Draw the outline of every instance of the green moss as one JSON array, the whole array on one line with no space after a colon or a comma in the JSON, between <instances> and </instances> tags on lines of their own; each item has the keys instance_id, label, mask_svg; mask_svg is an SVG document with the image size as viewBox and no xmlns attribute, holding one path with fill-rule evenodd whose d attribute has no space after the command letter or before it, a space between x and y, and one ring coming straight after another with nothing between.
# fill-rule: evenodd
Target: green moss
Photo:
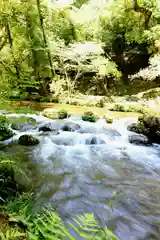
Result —
<instances>
[{"instance_id":1,"label":"green moss","mask_svg":"<svg viewBox=\"0 0 160 240\"><path fill-rule=\"evenodd\" d=\"M4 124L8 123L8 118L4 115L0 115L0 124Z\"/></svg>"},{"instance_id":2,"label":"green moss","mask_svg":"<svg viewBox=\"0 0 160 240\"><path fill-rule=\"evenodd\" d=\"M103 108L105 107L105 103L104 100L100 99L102 100L100 100L97 102L96 107Z\"/></svg>"},{"instance_id":3,"label":"green moss","mask_svg":"<svg viewBox=\"0 0 160 240\"><path fill-rule=\"evenodd\" d=\"M33 125L37 122L36 121L34 118L22 116L20 117L13 118L15 117L13 117L8 119L9 123L12 124L29 124Z\"/></svg>"},{"instance_id":4,"label":"green moss","mask_svg":"<svg viewBox=\"0 0 160 240\"><path fill-rule=\"evenodd\" d=\"M27 114L36 114L37 112L38 111L31 109L33 108L27 107L17 107L19 108L15 107L14 111L13 109L12 112L19 113L20 115L20 113L24 114L22 113Z\"/></svg>"},{"instance_id":5,"label":"green moss","mask_svg":"<svg viewBox=\"0 0 160 240\"><path fill-rule=\"evenodd\" d=\"M0 125L0 141L2 141L6 140L10 138L14 135L13 131L11 131L11 130L6 127L8 126Z\"/></svg>"},{"instance_id":6,"label":"green moss","mask_svg":"<svg viewBox=\"0 0 160 240\"><path fill-rule=\"evenodd\" d=\"M26 135L28 134L20 136L19 141L18 139L18 143L21 145L28 146L33 146L39 144L39 140L33 136L31 135Z\"/></svg>"},{"instance_id":7,"label":"green moss","mask_svg":"<svg viewBox=\"0 0 160 240\"><path fill-rule=\"evenodd\" d=\"M85 121L92 122L96 122L98 120L98 116L92 112L90 110L89 112L85 112L83 116L82 115L82 120Z\"/></svg>"},{"instance_id":8,"label":"green moss","mask_svg":"<svg viewBox=\"0 0 160 240\"><path fill-rule=\"evenodd\" d=\"M3 141L10 138L14 135L13 131L8 128L8 125L9 121L7 117L3 115L0 115L0 141Z\"/></svg>"},{"instance_id":9,"label":"green moss","mask_svg":"<svg viewBox=\"0 0 160 240\"><path fill-rule=\"evenodd\" d=\"M158 97L159 95L160 97L160 89L158 88L154 88L156 89L153 89L144 93L142 96L142 98L149 100L150 99L154 99Z\"/></svg>"},{"instance_id":10,"label":"green moss","mask_svg":"<svg viewBox=\"0 0 160 240\"><path fill-rule=\"evenodd\" d=\"M64 119L68 117L68 112L67 111L62 109L63 110L58 111L58 119Z\"/></svg>"}]
</instances>

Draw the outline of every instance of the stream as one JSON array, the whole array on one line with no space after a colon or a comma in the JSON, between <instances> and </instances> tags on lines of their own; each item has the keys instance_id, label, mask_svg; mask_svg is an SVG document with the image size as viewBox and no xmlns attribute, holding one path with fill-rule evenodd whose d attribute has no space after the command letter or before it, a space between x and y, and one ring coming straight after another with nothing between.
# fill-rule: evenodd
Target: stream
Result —
<instances>
[{"instance_id":1,"label":"stream","mask_svg":"<svg viewBox=\"0 0 160 240\"><path fill-rule=\"evenodd\" d=\"M17 131L17 135L10 141L6 142L5 153L17 155L24 163L24 167L28 167L28 179L34 184L38 186L36 189L36 202L37 206L42 206L48 204L56 209L59 214L66 220L78 213L93 212L102 225L106 225L111 228L120 240L143 240L160 239L160 145L155 144L151 146L140 146L129 143L128 136L134 134L127 130L127 125L135 121L135 118L124 118L119 120L115 120L112 124L107 124L101 119L95 123L83 122L79 116L73 116L64 120L50 120L40 115L30 114L26 115L36 119L37 125L37 129L30 129L28 133L35 135L40 139L40 143L36 146L26 147L13 143L18 137L25 133ZM62 126L67 123L78 124L79 128L73 132L60 130ZM48 124L55 130L48 132L39 132L38 128L44 124ZM9 116L16 117L21 114L9 114ZM59 134L54 134L57 130Z\"/></svg>"}]
</instances>

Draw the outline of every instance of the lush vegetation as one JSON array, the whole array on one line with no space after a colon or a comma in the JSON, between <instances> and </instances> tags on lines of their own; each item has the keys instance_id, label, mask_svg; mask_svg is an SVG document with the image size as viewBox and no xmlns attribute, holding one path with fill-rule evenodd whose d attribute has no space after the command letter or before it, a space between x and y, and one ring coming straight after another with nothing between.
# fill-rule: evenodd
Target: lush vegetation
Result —
<instances>
[{"instance_id":1,"label":"lush vegetation","mask_svg":"<svg viewBox=\"0 0 160 240\"><path fill-rule=\"evenodd\" d=\"M94 0L68 1L68 4L63 4L61 0L54 2L43 0L31 0L27 1L11 0L12 1L3 0L0 4L0 58L1 94L9 96L14 99L18 98L22 99L42 101L58 101L57 96L66 95L69 97L78 92L93 94L106 95L113 93L123 94L128 91L138 91L136 86L143 88L156 87L159 83L159 63L160 29L159 25L160 19L160 8L157 0L134 0L98 1Z\"/></svg>"},{"instance_id":2,"label":"lush vegetation","mask_svg":"<svg viewBox=\"0 0 160 240\"><path fill-rule=\"evenodd\" d=\"M13 240L22 239L37 240L42 239L46 240L51 239L69 239L73 240L78 238L79 235L84 239L95 239L100 240L104 239L107 240L111 239L114 240L118 240L116 236L109 230L105 227L101 228L93 214L89 213L85 213L83 216L77 215L70 221L64 223L60 217L56 214L54 210L47 207L47 206L39 212L35 212L35 207L34 209L35 202L35 198L33 193L24 193L24 189L22 185L16 182L15 174L18 170L25 178L25 173L22 171L20 166L17 166L16 160L4 154L1 154L0 159L0 180L1 184L0 189L0 201L1 205L0 214L0 240Z\"/></svg>"},{"instance_id":3,"label":"lush vegetation","mask_svg":"<svg viewBox=\"0 0 160 240\"><path fill-rule=\"evenodd\" d=\"M49 1L43 0L1 0L0 5L0 98L5 109L4 100L31 100L42 103L57 103L61 102L72 105L105 108L112 111L147 113L154 112L158 115L160 89L156 88L160 86L160 5L158 0L98 0ZM33 198L24 197L22 186L18 185L14 177L15 171L19 171L15 162L0 154L0 200L5 224L1 226L1 213L0 217L0 239L67 239L75 239L69 229L80 235L85 239L117 239L107 228L100 229L93 215L87 214L83 216L78 216L71 222L64 224L60 217L52 210L45 209L42 215L33 214L30 207L33 203ZM4 141L15 135L13 130L21 129L25 124L34 126L35 122L30 118L22 117L21 119L8 121L6 117L0 114L0 141ZM131 128L134 132L145 133L146 137L151 137L155 142L159 142L159 118L154 118L147 117ZM60 111L44 111L42 115L55 119L63 119L69 116L65 108ZM82 117L83 121L97 122L98 116L89 109L84 112ZM29 134L21 137L21 145L32 145L40 143L38 139L32 138ZM16 113L34 113L30 108L20 108L17 104ZM112 123L113 119L107 116L103 116L107 123ZM101 95L95 99L87 97L87 95ZM156 130L152 131L151 127L154 123ZM148 100L155 99L154 104ZM148 90L140 95L137 93ZM8 111L13 111L11 106ZM116 100L114 95L118 95ZM145 102L141 101L142 97Z\"/></svg>"}]
</instances>

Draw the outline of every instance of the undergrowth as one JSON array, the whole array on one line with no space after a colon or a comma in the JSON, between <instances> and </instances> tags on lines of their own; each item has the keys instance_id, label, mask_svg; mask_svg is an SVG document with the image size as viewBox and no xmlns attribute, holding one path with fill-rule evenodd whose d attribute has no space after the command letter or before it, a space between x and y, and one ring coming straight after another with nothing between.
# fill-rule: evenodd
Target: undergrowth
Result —
<instances>
[{"instance_id":1,"label":"undergrowth","mask_svg":"<svg viewBox=\"0 0 160 240\"><path fill-rule=\"evenodd\" d=\"M8 202L3 209L4 212L7 212L7 220L4 226L0 230L0 239L4 240L15 240L19 239L38 240L61 240L65 239L72 240L80 239L91 240L89 239L98 240L119 240L107 227L101 228L97 221L92 213L84 213L84 215L77 215L69 221L64 223L61 218L54 210L44 209L43 212L35 214L32 210L33 196L32 194L24 194L18 198L13 201Z\"/></svg>"}]
</instances>

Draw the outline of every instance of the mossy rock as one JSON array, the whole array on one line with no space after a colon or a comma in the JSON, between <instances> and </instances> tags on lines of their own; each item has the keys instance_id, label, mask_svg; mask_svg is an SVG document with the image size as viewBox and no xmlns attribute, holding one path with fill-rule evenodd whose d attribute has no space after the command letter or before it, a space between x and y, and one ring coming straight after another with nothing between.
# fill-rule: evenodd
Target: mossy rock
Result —
<instances>
[{"instance_id":1,"label":"mossy rock","mask_svg":"<svg viewBox=\"0 0 160 240\"><path fill-rule=\"evenodd\" d=\"M58 119L64 119L68 117L69 116L67 111L62 109L63 110L59 110L58 113Z\"/></svg>"},{"instance_id":2,"label":"mossy rock","mask_svg":"<svg viewBox=\"0 0 160 240\"><path fill-rule=\"evenodd\" d=\"M103 117L103 119L107 122L105 123L112 124L113 122L113 118L110 117L105 114Z\"/></svg>"},{"instance_id":3,"label":"mossy rock","mask_svg":"<svg viewBox=\"0 0 160 240\"><path fill-rule=\"evenodd\" d=\"M57 97L41 97L39 100L39 102L48 102L59 103L59 98Z\"/></svg>"},{"instance_id":4,"label":"mossy rock","mask_svg":"<svg viewBox=\"0 0 160 240\"><path fill-rule=\"evenodd\" d=\"M99 118L96 114L91 111L88 111L87 113L86 111L82 117L82 120L85 121L92 122L96 122Z\"/></svg>"},{"instance_id":5,"label":"mossy rock","mask_svg":"<svg viewBox=\"0 0 160 240\"><path fill-rule=\"evenodd\" d=\"M96 103L96 107L103 108L105 107L105 103L104 100L100 99L102 100L100 100Z\"/></svg>"},{"instance_id":6,"label":"mossy rock","mask_svg":"<svg viewBox=\"0 0 160 240\"><path fill-rule=\"evenodd\" d=\"M44 115L42 116L44 116L51 119L58 119L58 114L56 110L54 109L45 109L42 114Z\"/></svg>"},{"instance_id":7,"label":"mossy rock","mask_svg":"<svg viewBox=\"0 0 160 240\"><path fill-rule=\"evenodd\" d=\"M24 131L31 130L29 129L34 129L36 126L36 120L34 118L22 116L17 118L9 118L9 123L11 124L11 128L15 130Z\"/></svg>"},{"instance_id":8,"label":"mossy rock","mask_svg":"<svg viewBox=\"0 0 160 240\"><path fill-rule=\"evenodd\" d=\"M31 117L21 116L19 117L14 117L16 118L13 117L9 118L9 123L12 124L34 124L32 125L36 124L36 120L33 118Z\"/></svg>"},{"instance_id":9,"label":"mossy rock","mask_svg":"<svg viewBox=\"0 0 160 240\"><path fill-rule=\"evenodd\" d=\"M20 136L19 141L18 139L18 143L21 145L28 146L33 146L39 144L39 140L35 137L31 135L26 135L28 134Z\"/></svg>"},{"instance_id":10,"label":"mossy rock","mask_svg":"<svg viewBox=\"0 0 160 240\"><path fill-rule=\"evenodd\" d=\"M146 99L146 100L158 98L156 97L160 96L160 89L153 89L149 91L144 93L142 96L142 98Z\"/></svg>"},{"instance_id":11,"label":"mossy rock","mask_svg":"<svg viewBox=\"0 0 160 240\"><path fill-rule=\"evenodd\" d=\"M8 118L4 115L0 115L0 141L2 141L6 140L10 138L14 135L14 132L13 131L9 129L9 125L8 122L9 124Z\"/></svg>"},{"instance_id":12,"label":"mossy rock","mask_svg":"<svg viewBox=\"0 0 160 240\"><path fill-rule=\"evenodd\" d=\"M153 142L160 143L160 117L157 117L148 115L144 115L139 117L138 122L137 124L132 124L127 128L131 131L135 131L134 132L143 134L147 136L151 142Z\"/></svg>"},{"instance_id":13,"label":"mossy rock","mask_svg":"<svg viewBox=\"0 0 160 240\"><path fill-rule=\"evenodd\" d=\"M128 112L128 108L127 108L123 105L119 104L115 104L111 109L108 110L112 111L123 112Z\"/></svg>"}]
</instances>

